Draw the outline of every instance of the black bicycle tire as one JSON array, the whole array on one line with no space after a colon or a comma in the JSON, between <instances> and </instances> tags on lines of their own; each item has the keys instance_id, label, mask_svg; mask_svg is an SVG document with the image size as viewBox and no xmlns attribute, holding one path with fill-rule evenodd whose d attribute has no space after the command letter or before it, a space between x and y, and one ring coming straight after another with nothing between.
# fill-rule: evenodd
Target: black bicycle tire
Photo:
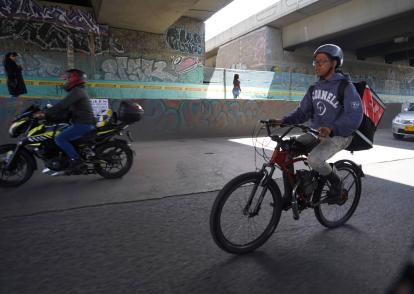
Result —
<instances>
[{"instance_id":1,"label":"black bicycle tire","mask_svg":"<svg viewBox=\"0 0 414 294\"><path fill-rule=\"evenodd\" d=\"M244 254L252 252L262 245L268 240L275 230L279 222L282 209L282 199L280 190L276 183L267 185L275 204L273 206L273 211L271 220L261 235L253 241L244 246L239 246L230 242L230 241L225 238L220 226L220 218L224 204L225 204L231 194L244 183L248 183L250 181L260 181L264 175L259 172L249 172L240 175L228 182L218 194L213 205L210 216L210 231L214 241L218 246L220 248L227 252L235 254Z\"/></svg>"},{"instance_id":2,"label":"black bicycle tire","mask_svg":"<svg viewBox=\"0 0 414 294\"><path fill-rule=\"evenodd\" d=\"M349 165L341 163L335 163L337 171L346 169L351 172L352 175L356 181L356 192L355 197L351 206L345 215L340 219L336 221L332 222L327 220L324 216L320 205L315 207L314 210L315 215L320 224L328 228L335 228L340 226L346 223L352 216L355 212L360 200L362 187L361 179L358 175L358 172L356 171L354 166ZM326 181L325 181L320 184L315 192L314 199L315 204L320 201L322 191Z\"/></svg>"}]
</instances>

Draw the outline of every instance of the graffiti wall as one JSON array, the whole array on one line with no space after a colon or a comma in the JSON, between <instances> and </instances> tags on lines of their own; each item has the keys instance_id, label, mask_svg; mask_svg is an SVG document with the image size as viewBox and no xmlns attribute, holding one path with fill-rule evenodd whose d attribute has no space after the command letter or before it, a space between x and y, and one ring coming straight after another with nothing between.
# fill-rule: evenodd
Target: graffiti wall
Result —
<instances>
[{"instance_id":1,"label":"graffiti wall","mask_svg":"<svg viewBox=\"0 0 414 294\"><path fill-rule=\"evenodd\" d=\"M97 54L108 51L108 28L97 24L93 16L92 12L73 7L69 9L65 9L57 6L43 6L32 0L19 0L15 1L7 0L2 0L0 3L0 39L16 39L21 40L45 50L56 50L65 51L70 39L73 44L74 49L86 53L93 53Z\"/></svg>"},{"instance_id":2,"label":"graffiti wall","mask_svg":"<svg viewBox=\"0 0 414 294\"><path fill-rule=\"evenodd\" d=\"M154 34L129 30L111 28L104 24L98 24L92 11L86 8L51 5L45 5L41 2L33 0L0 0L0 51L3 55L9 51L18 51L22 54L20 62L24 69L24 77L57 77L65 69L71 67L77 67L85 71L91 79L102 80L131 81L160 81L184 83L202 83L204 55L204 23L190 18L181 18L162 34Z\"/></svg>"},{"instance_id":3,"label":"graffiti wall","mask_svg":"<svg viewBox=\"0 0 414 294\"><path fill-rule=\"evenodd\" d=\"M201 55L204 51L204 38L198 33L194 32L189 32L182 28L174 28L176 27L168 29L166 39L168 46L173 49L182 53L197 54Z\"/></svg>"},{"instance_id":4,"label":"graffiti wall","mask_svg":"<svg viewBox=\"0 0 414 294\"><path fill-rule=\"evenodd\" d=\"M171 60L167 61L161 59L137 58L133 58L126 56L104 56L98 59L99 68L94 75L94 80L113 80L136 81L156 81L201 83L203 71L199 58L195 57L171 56Z\"/></svg>"},{"instance_id":5,"label":"graffiti wall","mask_svg":"<svg viewBox=\"0 0 414 294\"><path fill-rule=\"evenodd\" d=\"M272 117L277 117L284 113L289 112L296 107L296 103L287 101L245 100L202 99L192 100L171 100L149 99L141 99L137 100L132 100L142 105L145 111L144 119L130 127L136 140L163 139L218 136L246 136L250 135L252 130L257 124L258 119L266 119ZM50 102L54 103L57 101L18 99L0 99L0 144L10 140L7 134L7 129L14 115L24 110L32 103L43 105ZM116 111L119 106L119 100L110 100L111 107Z\"/></svg>"},{"instance_id":6,"label":"graffiti wall","mask_svg":"<svg viewBox=\"0 0 414 294\"><path fill-rule=\"evenodd\" d=\"M294 103L283 101L229 100L208 100L203 99L199 100L136 100L145 108L145 117L134 129L137 137L148 138L156 138L161 139L166 138L189 137L218 136L227 136L248 135L257 123L260 118L265 119L271 117L275 117L283 111L290 111L295 107Z\"/></svg>"}]
</instances>

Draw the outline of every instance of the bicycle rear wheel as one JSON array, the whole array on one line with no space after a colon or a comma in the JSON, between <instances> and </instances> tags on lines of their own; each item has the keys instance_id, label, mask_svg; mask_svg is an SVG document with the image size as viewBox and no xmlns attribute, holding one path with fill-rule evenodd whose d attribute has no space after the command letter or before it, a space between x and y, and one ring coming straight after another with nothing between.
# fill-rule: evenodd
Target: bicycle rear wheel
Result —
<instances>
[{"instance_id":1,"label":"bicycle rear wheel","mask_svg":"<svg viewBox=\"0 0 414 294\"><path fill-rule=\"evenodd\" d=\"M219 193L213 205L210 217L210 230L216 244L222 249L230 253L239 254L250 253L265 243L275 230L280 219L282 207L282 200L280 190L274 181L270 179L267 185L263 188L260 184L263 177L263 173L257 172L250 172L238 176L226 184ZM259 203L260 194L264 195L261 202ZM259 208L255 214L254 210L257 204Z\"/></svg>"},{"instance_id":2,"label":"bicycle rear wheel","mask_svg":"<svg viewBox=\"0 0 414 294\"><path fill-rule=\"evenodd\" d=\"M315 215L318 221L323 225L329 228L334 228L342 225L348 221L355 211L359 202L361 194L361 180L354 166L340 162L334 164L335 165L337 172L343 183L343 192L342 199L336 204L323 203L327 196L327 193L330 187L329 181L323 180L315 192L313 203L322 202L322 203L314 208Z\"/></svg>"}]
</instances>

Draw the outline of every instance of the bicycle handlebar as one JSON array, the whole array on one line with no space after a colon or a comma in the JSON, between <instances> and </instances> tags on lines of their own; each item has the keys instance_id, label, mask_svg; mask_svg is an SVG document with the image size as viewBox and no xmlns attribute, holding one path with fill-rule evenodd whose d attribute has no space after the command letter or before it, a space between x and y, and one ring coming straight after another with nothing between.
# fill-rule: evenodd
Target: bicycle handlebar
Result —
<instances>
[{"instance_id":1,"label":"bicycle handlebar","mask_svg":"<svg viewBox=\"0 0 414 294\"><path fill-rule=\"evenodd\" d=\"M266 125L265 126L268 134L268 136L272 138L272 140L279 141L283 138L290 132L294 129L297 128L301 129L304 133L310 133L314 135L319 135L318 131L312 128L302 124L280 124L279 127L281 128L288 127L288 130L286 131L281 135L273 135L272 136L270 128L272 127L276 127L272 124L271 120L260 120L259 122Z\"/></svg>"}]
</instances>

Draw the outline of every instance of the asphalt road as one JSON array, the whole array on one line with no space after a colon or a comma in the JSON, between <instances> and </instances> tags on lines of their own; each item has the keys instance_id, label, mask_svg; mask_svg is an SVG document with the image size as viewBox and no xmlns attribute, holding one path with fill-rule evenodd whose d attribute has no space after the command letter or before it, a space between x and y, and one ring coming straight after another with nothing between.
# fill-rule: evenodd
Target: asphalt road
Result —
<instances>
[{"instance_id":1,"label":"asphalt road","mask_svg":"<svg viewBox=\"0 0 414 294\"><path fill-rule=\"evenodd\" d=\"M231 255L222 251L214 244L209 231L209 213L217 192L215 188L253 164L250 147L218 139L149 143L142 144L136 147L145 154L155 153L161 156L160 161L144 156L140 158L141 165L135 164L132 173L120 181L106 182L93 177L55 178L36 176L27 185L14 190L0 189L0 293L383 293L399 273L408 255L414 232L413 155L413 140L397 141L388 138L388 133L384 131L378 137L380 155L362 158L367 175L363 180L363 191L359 207L347 225L334 230L325 229L318 223L311 210L303 212L299 221L294 221L290 212L284 212L277 230L265 245L252 254L241 256ZM150 166L165 166L165 171L152 176L148 169L145 174L159 190L144 194L149 186L139 189L138 168L146 164L145 160L156 160ZM193 167L192 173L177 176L176 171L187 166ZM170 146L171 150L164 155L156 146ZM209 192L199 193L179 193L189 189ZM232 157L224 156L232 149ZM224 167L233 161L233 167ZM204 165L206 170L197 170Z\"/></svg>"}]
</instances>

